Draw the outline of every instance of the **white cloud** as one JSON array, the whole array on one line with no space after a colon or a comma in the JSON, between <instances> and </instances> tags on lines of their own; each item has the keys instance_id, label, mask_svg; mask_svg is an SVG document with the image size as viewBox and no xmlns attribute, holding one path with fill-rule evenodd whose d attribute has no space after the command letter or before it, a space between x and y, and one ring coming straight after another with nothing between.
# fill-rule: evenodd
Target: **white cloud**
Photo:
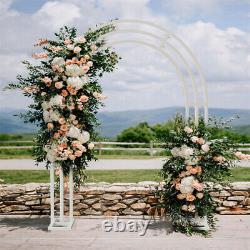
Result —
<instances>
[{"instance_id":1,"label":"white cloud","mask_svg":"<svg viewBox=\"0 0 250 250\"><path fill-rule=\"evenodd\" d=\"M1 17L0 28L2 36L0 43L0 84L2 85L19 73L24 72L19 60L29 56L35 49L31 46L38 38L51 36L61 25L75 25L80 32L99 23L107 22L111 19L117 18L124 19L140 19L149 21L174 31L185 41L194 52L204 71L208 83L209 93L209 102L211 106L244 107L249 100L245 92L250 90L246 82L250 80L249 72L250 54L250 34L235 27L229 27L225 29L219 28L213 23L197 21L187 24L180 25L167 17L154 12L149 7L150 0L83 0L63 0L59 1L50 1L44 4L35 14L24 14L9 10L8 1L1 1L0 8ZM116 109L151 108L164 106L183 105L184 100L174 67L159 54L146 47L127 45L116 45L115 47L124 59L118 64L118 70L102 79L104 89L109 98L106 102L106 109ZM171 6L174 16L179 13L178 7L182 3L182 8L186 11L192 12L214 10L218 4L217 0L203 1L194 0L182 1L178 0L174 1L167 1ZM11 94L1 96L0 102L1 106L12 106L8 101L11 97ZM18 100L21 106L25 103L25 99L18 96ZM142 26L129 25L123 27L135 29Z\"/></svg>"},{"instance_id":2,"label":"white cloud","mask_svg":"<svg viewBox=\"0 0 250 250\"><path fill-rule=\"evenodd\" d=\"M58 28L64 25L71 25L75 19L80 18L81 14L80 9L75 5L70 3L66 3L57 1L52 1L54 2L48 2L44 4L41 8L34 16L35 19L38 20L41 24L49 27Z\"/></svg>"}]
</instances>

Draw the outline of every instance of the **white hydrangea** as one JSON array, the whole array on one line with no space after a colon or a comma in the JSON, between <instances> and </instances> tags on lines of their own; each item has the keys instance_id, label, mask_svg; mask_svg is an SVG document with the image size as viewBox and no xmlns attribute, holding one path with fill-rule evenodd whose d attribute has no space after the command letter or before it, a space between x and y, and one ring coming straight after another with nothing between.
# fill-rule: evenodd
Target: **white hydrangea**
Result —
<instances>
[{"instance_id":1,"label":"white hydrangea","mask_svg":"<svg viewBox=\"0 0 250 250\"><path fill-rule=\"evenodd\" d=\"M63 96L59 95L57 95L53 97L50 99L50 102L51 106L59 106L59 107L63 106L63 98L64 100Z\"/></svg>"},{"instance_id":2,"label":"white hydrangea","mask_svg":"<svg viewBox=\"0 0 250 250\"><path fill-rule=\"evenodd\" d=\"M189 177L185 177L181 180L180 191L182 193L188 194L186 193L191 193L195 190L194 189L192 186L195 180L194 176L187 176Z\"/></svg>"},{"instance_id":3,"label":"white hydrangea","mask_svg":"<svg viewBox=\"0 0 250 250\"><path fill-rule=\"evenodd\" d=\"M90 137L90 135L87 131L83 131L78 138L79 141L83 144L89 141Z\"/></svg>"},{"instance_id":4,"label":"white hydrangea","mask_svg":"<svg viewBox=\"0 0 250 250\"><path fill-rule=\"evenodd\" d=\"M53 163L54 162L57 160L58 160L57 153L57 145L58 147L57 143L53 142L55 143L52 143L52 145L47 145L44 147L44 151L47 152L46 157L46 158L48 161Z\"/></svg>"},{"instance_id":5,"label":"white hydrangea","mask_svg":"<svg viewBox=\"0 0 250 250\"><path fill-rule=\"evenodd\" d=\"M83 79L77 76L78 77L70 77L67 79L67 83L70 87L71 86L77 90L81 89L85 83Z\"/></svg>"},{"instance_id":6,"label":"white hydrangea","mask_svg":"<svg viewBox=\"0 0 250 250\"><path fill-rule=\"evenodd\" d=\"M80 76L84 74L84 72L82 68L75 64L70 64L72 65L67 65L66 68L65 74L68 76L75 77Z\"/></svg>"},{"instance_id":7,"label":"white hydrangea","mask_svg":"<svg viewBox=\"0 0 250 250\"><path fill-rule=\"evenodd\" d=\"M67 136L72 138L76 138L76 139L80 136L81 132L80 131L77 127L73 126L71 126L68 132Z\"/></svg>"},{"instance_id":8,"label":"white hydrangea","mask_svg":"<svg viewBox=\"0 0 250 250\"><path fill-rule=\"evenodd\" d=\"M46 123L48 122L57 121L60 119L60 115L58 111L48 110L50 111L44 110L43 113L43 118Z\"/></svg>"},{"instance_id":9,"label":"white hydrangea","mask_svg":"<svg viewBox=\"0 0 250 250\"><path fill-rule=\"evenodd\" d=\"M90 134L86 131L81 132L77 127L73 126L71 126L68 132L67 136L73 138L77 139L81 144L83 144L89 141L90 137Z\"/></svg>"},{"instance_id":10,"label":"white hydrangea","mask_svg":"<svg viewBox=\"0 0 250 250\"><path fill-rule=\"evenodd\" d=\"M65 61L64 58L60 57L56 57L52 60L51 64L54 65L58 65L56 66L63 67L65 65Z\"/></svg>"},{"instance_id":11,"label":"white hydrangea","mask_svg":"<svg viewBox=\"0 0 250 250\"><path fill-rule=\"evenodd\" d=\"M43 109L43 110L47 110L53 107L51 106L50 102L44 101L41 105Z\"/></svg>"},{"instance_id":12,"label":"white hydrangea","mask_svg":"<svg viewBox=\"0 0 250 250\"><path fill-rule=\"evenodd\" d=\"M186 145L185 144L183 145L179 148L178 147L174 147L171 151L172 156L175 157L180 157L186 159L190 158L194 153L194 150Z\"/></svg>"}]
</instances>

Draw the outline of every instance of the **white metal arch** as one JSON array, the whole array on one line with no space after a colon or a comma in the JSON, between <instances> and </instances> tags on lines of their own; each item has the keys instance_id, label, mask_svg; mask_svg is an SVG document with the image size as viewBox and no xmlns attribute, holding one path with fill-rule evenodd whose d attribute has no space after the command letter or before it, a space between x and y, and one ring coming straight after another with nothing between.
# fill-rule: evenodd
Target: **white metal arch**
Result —
<instances>
[{"instance_id":1,"label":"white metal arch","mask_svg":"<svg viewBox=\"0 0 250 250\"><path fill-rule=\"evenodd\" d=\"M186 84L185 77L181 72L178 65L172 57L167 53L163 50L167 47L166 46L175 52L175 53L181 60L191 80L192 87L194 95L195 124L198 124L199 116L199 99L198 84L196 83L194 75L190 66L187 60L177 48L176 48L170 43L168 41L169 38L172 38L180 44L191 58L192 65L195 69L199 76L199 78L203 92L203 98L204 118L206 123L208 120L208 99L207 88L204 77L199 64L197 60L192 52L184 42L178 37L160 26L150 22L141 20L131 19L126 20L117 20L111 21L117 28L119 24L133 23L131 24L141 24L149 26L155 28L163 33L164 37L159 36L158 34L156 35L150 32L134 29L116 29L112 32L107 34L106 37L121 33L134 33L146 35L161 41L160 49L151 44L138 40L126 40L112 42L112 44L126 43L130 42L136 43L140 43L159 51L173 64L176 70L178 76L181 80L182 84ZM185 101L185 105L186 117L189 117L189 97L187 97L186 87L182 89L184 89Z\"/></svg>"},{"instance_id":2,"label":"white metal arch","mask_svg":"<svg viewBox=\"0 0 250 250\"><path fill-rule=\"evenodd\" d=\"M198 116L199 110L199 95L196 82L194 76L190 67L188 63L181 53L173 46L169 43L168 44L166 39L165 43L161 43L160 49L152 45L151 47L154 47L154 49L162 53L164 50L165 45L169 46L180 58L182 61L187 72L191 79L192 87L195 97L195 106L194 104L195 119L196 123L198 123L198 119L199 115ZM118 33L127 33L131 32L150 36L151 37L160 40L162 40L162 38L149 32L134 30L133 29L129 30L123 30L125 29L110 33L109 33L105 36L107 37L112 36ZM179 67L175 61L167 52L168 56L164 55L167 59L171 61L171 63L175 62L175 68L177 68L178 66L178 74L181 74L181 70L180 72ZM185 99L189 99L189 97L185 96L189 94L188 93L186 86L185 89L185 93L184 91ZM122 41L108 43L110 44L114 44L123 43L123 39ZM189 105L188 106L188 111L190 107L190 101L188 101ZM189 117L189 110L186 116ZM124 43L128 43L125 40ZM143 41L141 44L145 44ZM135 43L140 43L139 41Z\"/></svg>"},{"instance_id":3,"label":"white metal arch","mask_svg":"<svg viewBox=\"0 0 250 250\"><path fill-rule=\"evenodd\" d=\"M185 100L185 116L186 120L188 120L190 112L189 110L190 106L189 95L188 97L187 90L186 81L183 75L180 70L178 65L169 54L164 51L160 49L160 50L155 46L149 43L141 41L133 40L121 40L123 41L119 41L111 42L111 44L121 44L126 43L141 44L145 46L149 47L157 51L158 51L171 62L174 67L176 71L177 75L181 82L184 94Z\"/></svg>"}]
</instances>

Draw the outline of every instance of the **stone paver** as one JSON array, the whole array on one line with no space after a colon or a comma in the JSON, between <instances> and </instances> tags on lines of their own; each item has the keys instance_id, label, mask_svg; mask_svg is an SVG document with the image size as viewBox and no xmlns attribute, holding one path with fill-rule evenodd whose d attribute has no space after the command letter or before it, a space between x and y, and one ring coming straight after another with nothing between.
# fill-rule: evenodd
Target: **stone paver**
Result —
<instances>
[{"instance_id":1,"label":"stone paver","mask_svg":"<svg viewBox=\"0 0 250 250\"><path fill-rule=\"evenodd\" d=\"M80 217L76 219L75 223L72 230L67 232L58 231L48 232L47 227L49 222L49 218L34 218L12 217L2 217L0 219L0 249L8 250L12 250L16 249L21 250L33 249L37 250L48 249L59 250L69 249L73 250L84 249L107 249L111 250L130 249L141 249L145 250L149 249L158 250L192 250L250 250L250 216L218 216L218 229L210 238L203 238L199 236L188 237L179 233L172 232L168 222L152 221L145 235L140 237L137 232L105 232L102 227L102 223L106 218L89 218L91 217L84 218ZM127 218L123 221L127 221L132 218ZM113 221L113 217L108 219ZM137 217L137 220L142 218Z\"/></svg>"}]
</instances>

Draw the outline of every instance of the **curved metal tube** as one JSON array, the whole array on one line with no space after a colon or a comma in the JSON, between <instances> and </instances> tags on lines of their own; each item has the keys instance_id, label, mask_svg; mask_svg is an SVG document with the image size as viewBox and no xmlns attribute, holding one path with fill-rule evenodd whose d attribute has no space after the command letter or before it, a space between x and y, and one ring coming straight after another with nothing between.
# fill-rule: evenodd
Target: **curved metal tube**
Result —
<instances>
[{"instance_id":1,"label":"curved metal tube","mask_svg":"<svg viewBox=\"0 0 250 250\"><path fill-rule=\"evenodd\" d=\"M172 33L167 31L167 30L158 25L155 24L148 21L133 19L124 19L122 20L113 20L112 22L113 24L124 23L137 23L146 24L150 26L158 29L165 33L165 34L170 35L184 47L192 59L194 63L196 69L199 74L201 83L203 88L204 94L204 118L206 123L208 120L208 93L206 84L204 76L202 72L201 67L191 50L181 39Z\"/></svg>"},{"instance_id":2,"label":"curved metal tube","mask_svg":"<svg viewBox=\"0 0 250 250\"><path fill-rule=\"evenodd\" d=\"M161 48L163 49L165 44L167 44L181 59L184 64L187 71L191 79L192 87L193 91L195 95L194 116L195 114L195 124L198 125L199 117L199 100L198 95L199 95L196 82L194 76L190 67L186 60L180 52L172 45L166 41L167 39L165 38L164 40L163 38L149 32L142 31L138 30L130 29L125 29L119 30L121 29L117 30L113 31L115 32L108 33L105 37L113 36L113 35L121 33L129 33L131 32L140 34L147 35L161 41L163 40L163 42Z\"/></svg>"},{"instance_id":3,"label":"curved metal tube","mask_svg":"<svg viewBox=\"0 0 250 250\"><path fill-rule=\"evenodd\" d=\"M158 51L164 55L173 65L174 66L178 76L181 81L185 98L185 117L187 121L190 115L189 110L190 107L189 102L189 100L188 91L187 91L185 78L183 76L177 64L176 63L169 54L155 46L149 43L143 42L144 41L132 40L123 40L121 41L111 42L111 44L115 44L130 43L135 43L144 45L154 49L154 50Z\"/></svg>"}]
</instances>

